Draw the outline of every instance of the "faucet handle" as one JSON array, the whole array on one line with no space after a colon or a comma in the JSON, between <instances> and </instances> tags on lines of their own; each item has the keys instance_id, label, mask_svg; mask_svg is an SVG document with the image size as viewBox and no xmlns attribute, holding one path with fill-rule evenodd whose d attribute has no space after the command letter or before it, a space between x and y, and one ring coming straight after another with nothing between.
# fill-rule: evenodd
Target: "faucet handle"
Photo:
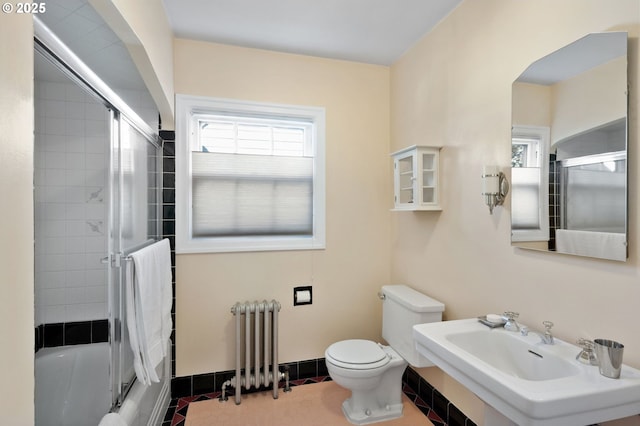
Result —
<instances>
[{"instance_id":1,"label":"faucet handle","mask_svg":"<svg viewBox=\"0 0 640 426\"><path fill-rule=\"evenodd\" d=\"M543 321L542 324L544 325L546 332L550 332L552 327L553 327L554 323L550 321Z\"/></svg>"},{"instance_id":2,"label":"faucet handle","mask_svg":"<svg viewBox=\"0 0 640 426\"><path fill-rule=\"evenodd\" d=\"M580 338L577 340L577 344L582 348L590 351L594 349L595 345L593 341L591 340L586 339L582 338Z\"/></svg>"},{"instance_id":3,"label":"faucet handle","mask_svg":"<svg viewBox=\"0 0 640 426\"><path fill-rule=\"evenodd\" d=\"M511 311L505 311L503 314L504 318L506 319L506 323L504 325L504 329L508 331L514 331L516 332L520 330L520 328L515 319L519 317L519 313Z\"/></svg>"},{"instance_id":4,"label":"faucet handle","mask_svg":"<svg viewBox=\"0 0 640 426\"><path fill-rule=\"evenodd\" d=\"M591 365L598 365L597 357L594 352L595 343L589 339L579 338L577 342L582 349L580 353L575 357L578 361L584 364Z\"/></svg>"},{"instance_id":5,"label":"faucet handle","mask_svg":"<svg viewBox=\"0 0 640 426\"><path fill-rule=\"evenodd\" d=\"M520 316L518 312L510 311L505 311L503 314L503 315L507 320L512 321Z\"/></svg>"}]
</instances>

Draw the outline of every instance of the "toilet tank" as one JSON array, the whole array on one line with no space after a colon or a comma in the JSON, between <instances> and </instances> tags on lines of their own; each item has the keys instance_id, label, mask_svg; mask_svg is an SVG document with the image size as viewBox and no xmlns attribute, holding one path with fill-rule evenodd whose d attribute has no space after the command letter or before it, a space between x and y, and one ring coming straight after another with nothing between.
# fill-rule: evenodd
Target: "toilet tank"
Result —
<instances>
[{"instance_id":1,"label":"toilet tank","mask_svg":"<svg viewBox=\"0 0 640 426\"><path fill-rule=\"evenodd\" d=\"M445 308L444 304L425 295L405 285L388 285L382 287L383 301L383 317L382 336L387 343L395 350L411 365L415 367L423 367L434 366L431 362L416 351L412 333L413 325L424 323L437 322L442 321L442 313Z\"/></svg>"}]
</instances>

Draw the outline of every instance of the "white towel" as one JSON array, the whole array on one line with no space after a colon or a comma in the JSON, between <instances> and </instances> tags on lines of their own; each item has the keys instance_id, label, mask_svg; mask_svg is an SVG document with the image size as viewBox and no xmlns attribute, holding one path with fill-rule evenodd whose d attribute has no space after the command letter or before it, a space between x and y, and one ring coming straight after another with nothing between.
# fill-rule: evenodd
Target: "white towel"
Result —
<instances>
[{"instance_id":1,"label":"white towel","mask_svg":"<svg viewBox=\"0 0 640 426\"><path fill-rule=\"evenodd\" d=\"M101 420L98 426L128 426L127 424L118 413L107 413Z\"/></svg>"},{"instance_id":2,"label":"white towel","mask_svg":"<svg viewBox=\"0 0 640 426\"><path fill-rule=\"evenodd\" d=\"M167 343L170 337L172 327L171 312L172 299L170 246L168 240L164 239L131 254L133 261L128 263L126 293L127 325L131 346L134 356L134 368L138 379L145 385L160 381L156 369L157 365L168 355Z\"/></svg>"},{"instance_id":3,"label":"white towel","mask_svg":"<svg viewBox=\"0 0 640 426\"><path fill-rule=\"evenodd\" d=\"M618 233L587 231L557 229L556 232L556 248L557 252L571 254L615 260L625 261L626 257L626 234L622 233Z\"/></svg>"}]
</instances>

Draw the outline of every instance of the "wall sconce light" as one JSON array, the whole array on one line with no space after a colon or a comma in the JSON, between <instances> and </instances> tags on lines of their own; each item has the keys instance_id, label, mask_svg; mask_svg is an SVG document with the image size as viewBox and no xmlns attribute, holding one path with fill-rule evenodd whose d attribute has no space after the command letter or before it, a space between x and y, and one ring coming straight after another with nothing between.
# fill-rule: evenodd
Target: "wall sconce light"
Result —
<instances>
[{"instance_id":1,"label":"wall sconce light","mask_svg":"<svg viewBox=\"0 0 640 426\"><path fill-rule=\"evenodd\" d=\"M484 166L482 175L483 185L483 191L482 193L485 198L485 201L489 208L491 215L493 212L493 208L498 205L502 205L506 196L509 191L509 184L504 173L500 172L497 166Z\"/></svg>"}]
</instances>

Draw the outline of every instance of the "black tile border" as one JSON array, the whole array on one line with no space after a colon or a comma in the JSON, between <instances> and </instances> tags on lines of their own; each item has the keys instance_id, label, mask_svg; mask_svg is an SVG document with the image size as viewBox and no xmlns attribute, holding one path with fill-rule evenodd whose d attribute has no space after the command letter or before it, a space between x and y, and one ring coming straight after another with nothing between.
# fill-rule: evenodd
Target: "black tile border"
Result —
<instances>
[{"instance_id":1,"label":"black tile border","mask_svg":"<svg viewBox=\"0 0 640 426\"><path fill-rule=\"evenodd\" d=\"M223 383L235 376L235 370L229 370L213 373L209 373L190 376L174 377L171 381L171 398L179 398L188 397L217 392L221 392ZM279 370L283 372L288 369L290 381L308 379L321 376L328 376L324 358L280 364ZM265 389L252 389L248 393L264 390ZM227 388L231 393L235 392L234 388ZM245 388L241 393L245 393Z\"/></svg>"},{"instance_id":2,"label":"black tile border","mask_svg":"<svg viewBox=\"0 0 640 426\"><path fill-rule=\"evenodd\" d=\"M98 343L108 342L109 338L109 326L107 318L98 320L73 322L41 324L35 328L35 353L43 348L47 348L70 345Z\"/></svg>"},{"instance_id":3,"label":"black tile border","mask_svg":"<svg viewBox=\"0 0 640 426\"><path fill-rule=\"evenodd\" d=\"M408 366L403 375L403 381L427 407L426 408L433 411L447 426L476 426L476 424L442 394L423 378L412 368ZM171 382L171 398L174 400L221 392L223 383L235 376L235 370L189 376L174 377ZM290 381L311 379L328 375L324 358L280 364L280 371L289 370ZM260 389L253 389L248 392L242 388L242 394L267 390L264 387ZM167 410L167 419L175 410L175 404ZM229 396L235 392L234 388L227 388ZM417 401L413 401L421 409L425 409Z\"/></svg>"},{"instance_id":4,"label":"black tile border","mask_svg":"<svg viewBox=\"0 0 640 426\"><path fill-rule=\"evenodd\" d=\"M404 374L403 381L416 392L419 397L449 426L476 426L476 424L434 387L415 371L412 367L408 367Z\"/></svg>"},{"instance_id":5,"label":"black tile border","mask_svg":"<svg viewBox=\"0 0 640 426\"><path fill-rule=\"evenodd\" d=\"M196 395L188 397L176 398L171 399L163 421L162 426L184 426L189 406L193 402L205 401L219 398L222 392L214 392L211 393ZM329 376L321 376L306 379L302 379L290 382L290 387L292 388L303 385L328 381L332 381ZM259 392L264 391L271 392L271 389L263 389L250 392ZM284 383L280 382L279 390L283 391ZM229 395L229 400L233 400L233 395ZM440 426L442 424L433 424L436 426Z\"/></svg>"},{"instance_id":6,"label":"black tile border","mask_svg":"<svg viewBox=\"0 0 640 426\"><path fill-rule=\"evenodd\" d=\"M73 323L65 324L64 331L64 342L66 345L85 344L91 343L91 331L92 327L90 321L82 321Z\"/></svg>"},{"instance_id":7,"label":"black tile border","mask_svg":"<svg viewBox=\"0 0 640 426\"><path fill-rule=\"evenodd\" d=\"M162 202L161 206L162 216L161 228L162 238L166 238L169 240L171 249L172 275L172 292L173 296L172 311L173 330L171 336L171 378L175 378L176 365L175 332L176 317L175 312L176 300L175 296L176 292L175 269L175 162L175 131L161 130L158 132L162 143Z\"/></svg>"},{"instance_id":8,"label":"black tile border","mask_svg":"<svg viewBox=\"0 0 640 426\"><path fill-rule=\"evenodd\" d=\"M183 397L172 398L166 412L162 426L184 426L190 403L195 402L216 399L221 395L221 391L215 391ZM403 394L436 426L448 426L445 422L420 396L406 380L411 380L413 385L420 386L420 380L413 380L418 376L408 368L403 376ZM293 371L297 365L299 371L308 371L310 375L315 364L322 371L323 359L319 359L286 364ZM300 378L290 381L290 386L293 387L332 380L328 375ZM215 380L215 373L192 376L193 390L200 389L196 382L201 381L207 383L202 389L211 390L211 380ZM456 417L451 419L455 422L460 422L459 411L451 405ZM180 378L181 385L188 383L188 377ZM473 422L465 418L467 426L474 426ZM270 391L270 389L262 389L249 392ZM281 391L285 384L281 381L279 386ZM226 395L230 398L233 393ZM223 371L223 375L228 373Z\"/></svg>"}]
</instances>

